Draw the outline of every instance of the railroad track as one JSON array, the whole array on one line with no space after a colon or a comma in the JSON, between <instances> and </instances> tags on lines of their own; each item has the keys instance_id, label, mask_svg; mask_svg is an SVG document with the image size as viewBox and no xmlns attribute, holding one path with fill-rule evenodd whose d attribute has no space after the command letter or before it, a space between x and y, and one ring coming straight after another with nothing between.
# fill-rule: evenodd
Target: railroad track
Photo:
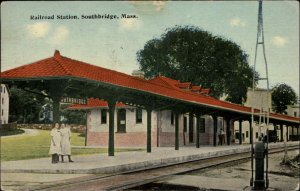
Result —
<instances>
[{"instance_id":1,"label":"railroad track","mask_svg":"<svg viewBox=\"0 0 300 191\"><path fill-rule=\"evenodd\" d=\"M115 174L105 175L92 175L85 178L79 178L73 179L69 181L60 183L54 185L42 186L44 187L29 189L32 190L62 190L66 191L70 190L88 190L122 190L131 188L154 182L161 180L169 176L187 173L203 169L215 167L221 165L228 165L245 161L249 160L251 156L249 152L242 152L244 153L233 154L214 157L192 161L179 163L170 165L133 171ZM285 149L283 148L274 148L269 150L269 154L281 152ZM291 150L299 149L299 146L291 146L286 149Z\"/></svg>"}]
</instances>

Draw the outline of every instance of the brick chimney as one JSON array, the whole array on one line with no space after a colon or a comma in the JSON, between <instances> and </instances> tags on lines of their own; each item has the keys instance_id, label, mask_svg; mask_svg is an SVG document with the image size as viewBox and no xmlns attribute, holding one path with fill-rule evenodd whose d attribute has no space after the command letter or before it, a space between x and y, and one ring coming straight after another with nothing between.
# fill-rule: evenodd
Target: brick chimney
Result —
<instances>
[{"instance_id":1,"label":"brick chimney","mask_svg":"<svg viewBox=\"0 0 300 191\"><path fill-rule=\"evenodd\" d=\"M54 57L59 59L60 58L61 58L60 52L57 50L55 50Z\"/></svg>"},{"instance_id":2,"label":"brick chimney","mask_svg":"<svg viewBox=\"0 0 300 191\"><path fill-rule=\"evenodd\" d=\"M145 74L144 73L143 71L139 70L133 70L132 75L132 76L144 79Z\"/></svg>"}]
</instances>

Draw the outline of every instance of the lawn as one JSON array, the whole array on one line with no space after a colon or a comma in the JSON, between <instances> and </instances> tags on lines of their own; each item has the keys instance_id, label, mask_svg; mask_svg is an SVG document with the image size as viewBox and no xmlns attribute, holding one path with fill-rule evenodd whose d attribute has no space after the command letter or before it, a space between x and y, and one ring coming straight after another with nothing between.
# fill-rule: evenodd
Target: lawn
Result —
<instances>
[{"instance_id":1,"label":"lawn","mask_svg":"<svg viewBox=\"0 0 300 191\"><path fill-rule=\"evenodd\" d=\"M9 128L1 127L0 130L0 136L2 136L15 135L24 133L24 130L23 129L15 128Z\"/></svg>"},{"instance_id":2,"label":"lawn","mask_svg":"<svg viewBox=\"0 0 300 191\"><path fill-rule=\"evenodd\" d=\"M25 136L15 137L1 138L1 161L21 160L48 157L50 157L49 153L50 139L50 131L42 130L38 130L39 134L36 136ZM72 155L81 155L92 154L107 153L107 148L72 148ZM85 137L81 137L79 133L72 133L71 142L72 146L84 146ZM132 151L141 151L145 149L136 149L116 149L115 152Z\"/></svg>"}]
</instances>

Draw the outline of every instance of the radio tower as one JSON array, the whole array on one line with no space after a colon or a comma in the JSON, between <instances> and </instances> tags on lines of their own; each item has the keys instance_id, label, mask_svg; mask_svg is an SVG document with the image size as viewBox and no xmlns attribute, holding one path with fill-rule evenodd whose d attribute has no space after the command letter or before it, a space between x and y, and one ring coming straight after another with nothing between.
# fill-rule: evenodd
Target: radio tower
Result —
<instances>
[{"instance_id":1,"label":"radio tower","mask_svg":"<svg viewBox=\"0 0 300 191\"><path fill-rule=\"evenodd\" d=\"M269 188L268 171L268 153L269 131L269 115L270 111L269 104L270 99L269 96L269 85L268 70L268 66L267 62L266 55L264 40L263 22L262 5L262 0L259 0L258 15L257 34L257 38L255 50L255 54L253 72L253 81L252 92L254 96L255 86L256 82L262 81L266 81L267 98L262 100L267 100L267 108L263 108L263 106L261 102L261 107L259 111L259 113L255 113L254 106L255 104L252 103L252 109L251 130L252 134L251 139L251 162L252 176L250 182L250 186L254 185L253 184L253 135L254 115L258 115L259 117L259 125L258 123L259 133L262 125L265 124L266 126L267 141L266 142L266 184L265 188ZM258 46L262 46L263 59L265 67L265 76L263 77L259 77L255 76L255 72L257 59ZM254 98L253 101L255 101Z\"/></svg>"}]
</instances>

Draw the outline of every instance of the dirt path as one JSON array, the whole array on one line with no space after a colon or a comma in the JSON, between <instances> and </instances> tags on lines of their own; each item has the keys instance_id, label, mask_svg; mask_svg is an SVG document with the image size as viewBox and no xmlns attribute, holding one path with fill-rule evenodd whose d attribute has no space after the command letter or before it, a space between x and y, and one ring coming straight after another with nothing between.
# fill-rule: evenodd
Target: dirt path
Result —
<instances>
[{"instance_id":1,"label":"dirt path","mask_svg":"<svg viewBox=\"0 0 300 191\"><path fill-rule=\"evenodd\" d=\"M26 131L22 134L15 135L3 136L0 138L3 139L16 137L29 136L37 136L39 133L39 131L35 129L26 129L22 128L22 130Z\"/></svg>"}]
</instances>

